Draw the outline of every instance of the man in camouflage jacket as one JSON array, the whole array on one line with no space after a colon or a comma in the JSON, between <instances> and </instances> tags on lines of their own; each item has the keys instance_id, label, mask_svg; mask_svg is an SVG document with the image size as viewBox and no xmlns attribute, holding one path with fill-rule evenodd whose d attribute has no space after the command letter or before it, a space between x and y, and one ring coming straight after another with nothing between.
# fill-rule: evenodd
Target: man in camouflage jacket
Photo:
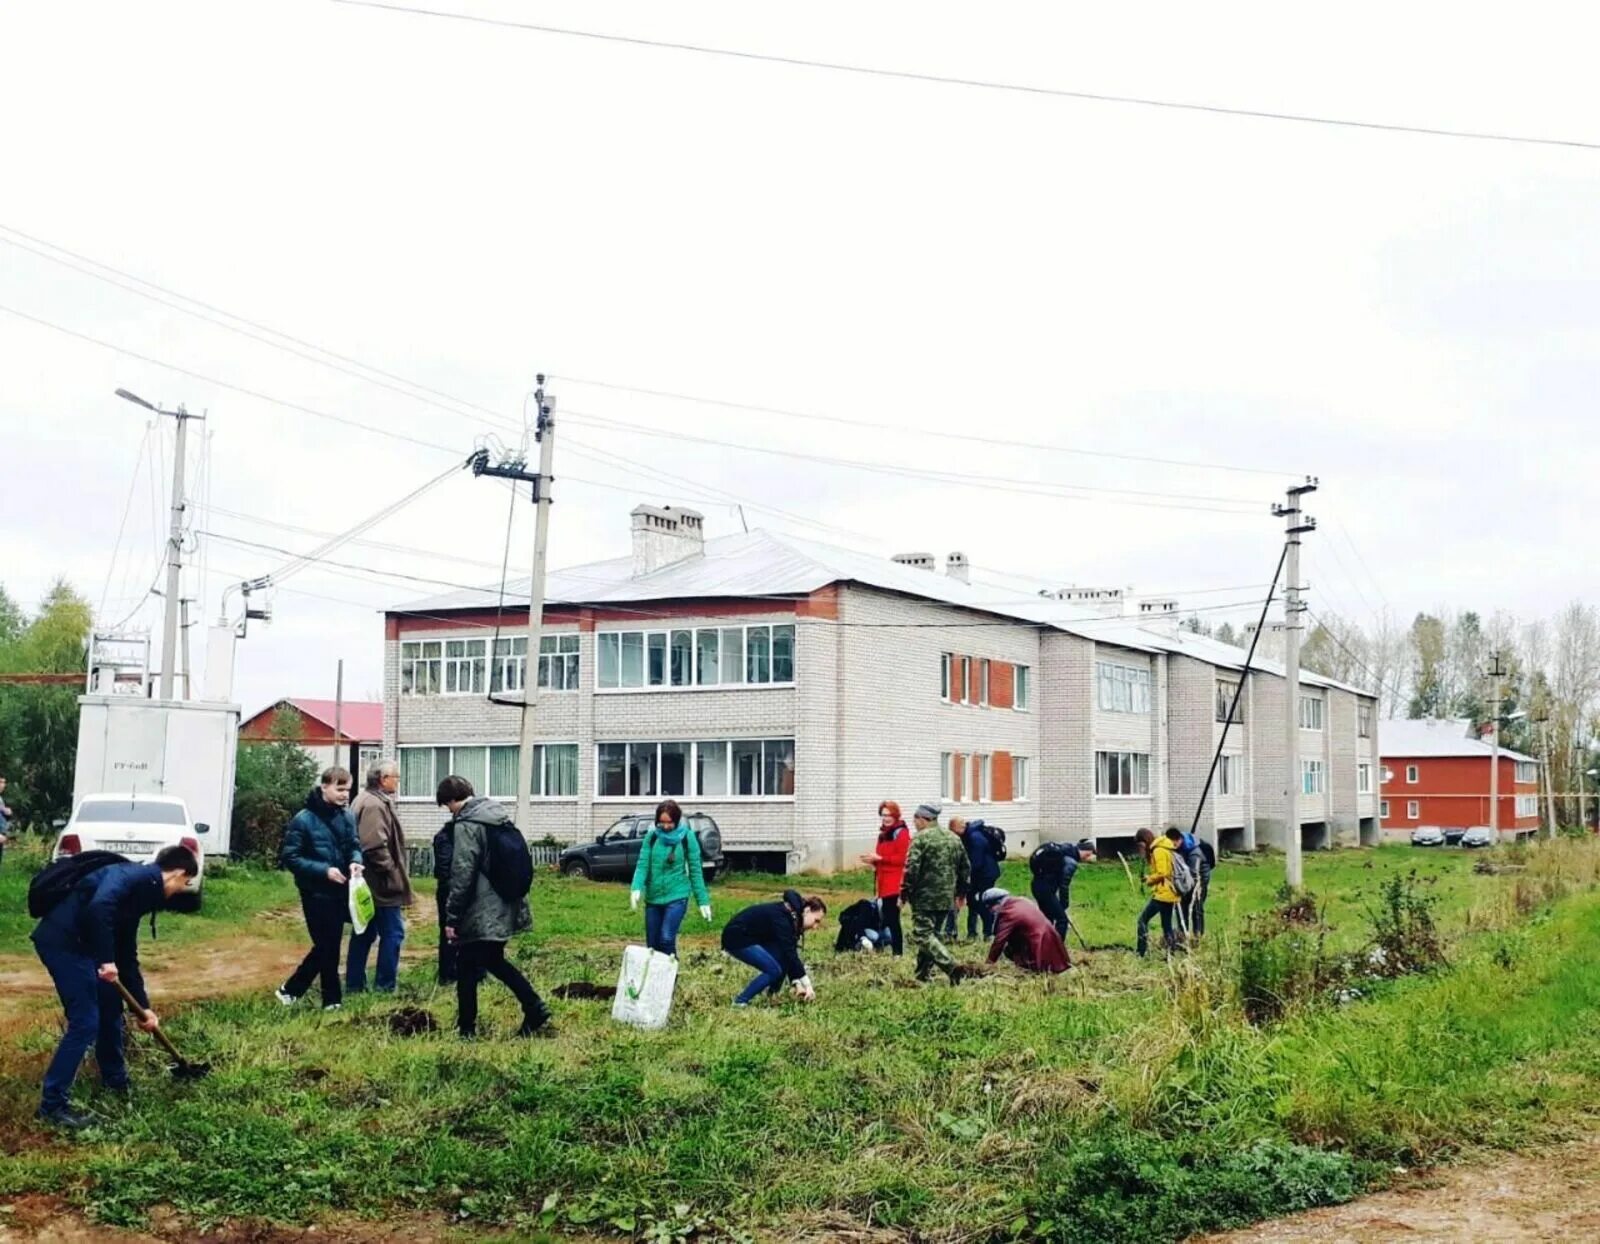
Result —
<instances>
[{"instance_id":1,"label":"man in camouflage jacket","mask_svg":"<svg viewBox=\"0 0 1600 1244\"><path fill-rule=\"evenodd\" d=\"M959 907L970 880L970 863L960 838L937 823L941 809L935 804L922 804L914 815L915 834L907 857L902 894L913 910L912 940L916 953L916 978L921 981L930 981L935 965L944 972L953 985L958 979L954 959L936 936L936 925L949 910L953 898Z\"/></svg>"}]
</instances>

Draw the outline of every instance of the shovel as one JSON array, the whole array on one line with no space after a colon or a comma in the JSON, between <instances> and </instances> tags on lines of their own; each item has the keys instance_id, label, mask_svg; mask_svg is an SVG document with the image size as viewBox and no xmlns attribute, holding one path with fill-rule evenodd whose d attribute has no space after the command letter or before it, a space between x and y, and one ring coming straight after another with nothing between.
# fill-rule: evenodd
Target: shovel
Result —
<instances>
[{"instance_id":1,"label":"shovel","mask_svg":"<svg viewBox=\"0 0 1600 1244\"><path fill-rule=\"evenodd\" d=\"M211 1068L209 1063L191 1062L183 1057L166 1033L158 1025L151 1034L174 1060L169 1069L174 1077L181 1080L197 1080L209 1074ZM129 1006L142 1016L147 1013L120 979L114 982L118 991Z\"/></svg>"}]
</instances>

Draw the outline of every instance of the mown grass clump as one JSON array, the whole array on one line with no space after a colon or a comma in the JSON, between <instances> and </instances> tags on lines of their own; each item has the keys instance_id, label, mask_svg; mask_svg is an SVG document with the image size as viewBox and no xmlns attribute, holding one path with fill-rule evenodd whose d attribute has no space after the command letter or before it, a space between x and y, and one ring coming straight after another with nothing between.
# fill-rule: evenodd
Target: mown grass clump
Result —
<instances>
[{"instance_id":1,"label":"mown grass clump","mask_svg":"<svg viewBox=\"0 0 1600 1244\"><path fill-rule=\"evenodd\" d=\"M832 953L825 936L806 949L821 1000L734 1012L728 1004L747 972L714 952L714 931L687 926L673 1024L653 1034L615 1027L603 1003L558 1003L555 1041L513 1042L514 1009L502 989L486 985L485 1040L463 1047L450 1035L455 1003L421 965L405 972L398 998L353 998L338 1016L280 1007L267 994L208 1002L168 1016L174 1037L217 1070L202 1086L172 1084L147 1046L137 1045L137 1099L126 1109L88 1097L108 1121L79 1151L46 1150L8 1168L2 1186L13 1191L63 1187L101 1220L139 1226L153 1204L170 1205L197 1226L235 1217L307 1222L335 1210L389 1218L410 1210L442 1211L458 1222L651 1238L800 1238L803 1223L895 1228L929 1239L1165 1240L1352 1197L1394 1166L1437 1161L1468 1143L1514 1146L1588 1116L1600 1096L1600 893L1600 848L1583 843L1535 849L1522 873L1478 877L1464 856L1424 857L1405 848L1306 858L1307 877L1326 898L1315 925L1266 917L1317 941L1319 954L1360 960L1373 934L1360 915L1422 859L1439 863L1429 914L1452 944L1449 969L1373 983L1350 1005L1294 1004L1256 1028L1241 1011L1239 928L1273 903L1277 877L1262 867L1217 871L1210 942L1179 962L1097 952L1059 979L1030 978L1008 968L952 988L904 988L910 961ZM639 927L620 889L540 875L534 936L514 949L542 989L573 980L613 982L618 949ZM1081 870L1073 912L1096 944L1127 934L1138 904L1116 866ZM48 1045L41 1039L7 1061L0 1125L22 1129ZM718 919L776 889L771 878L715 888ZM1528 879L1550 900L1519 920L1508 888Z\"/></svg>"}]
</instances>

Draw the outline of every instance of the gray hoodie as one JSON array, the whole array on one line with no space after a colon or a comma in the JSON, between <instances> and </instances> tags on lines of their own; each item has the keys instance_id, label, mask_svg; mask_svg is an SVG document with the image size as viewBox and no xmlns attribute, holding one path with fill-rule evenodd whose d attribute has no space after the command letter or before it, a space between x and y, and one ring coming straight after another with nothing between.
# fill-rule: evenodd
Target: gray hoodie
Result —
<instances>
[{"instance_id":1,"label":"gray hoodie","mask_svg":"<svg viewBox=\"0 0 1600 1244\"><path fill-rule=\"evenodd\" d=\"M454 821L454 852L449 880L446 907L446 926L456 929L458 945L482 942L508 942L513 934L531 927L531 913L526 899L510 904L493 889L486 870L487 826L508 823L512 820L503 806L483 797L474 797L464 805Z\"/></svg>"}]
</instances>

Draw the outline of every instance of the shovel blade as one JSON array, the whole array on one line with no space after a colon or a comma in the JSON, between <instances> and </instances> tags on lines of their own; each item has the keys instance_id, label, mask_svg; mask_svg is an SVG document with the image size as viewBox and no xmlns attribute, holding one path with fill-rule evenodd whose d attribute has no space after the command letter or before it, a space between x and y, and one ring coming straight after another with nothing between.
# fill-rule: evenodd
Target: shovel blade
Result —
<instances>
[{"instance_id":1,"label":"shovel blade","mask_svg":"<svg viewBox=\"0 0 1600 1244\"><path fill-rule=\"evenodd\" d=\"M203 1078L211 1072L211 1064L183 1061L170 1064L169 1071L174 1078L180 1080L198 1080Z\"/></svg>"}]
</instances>

